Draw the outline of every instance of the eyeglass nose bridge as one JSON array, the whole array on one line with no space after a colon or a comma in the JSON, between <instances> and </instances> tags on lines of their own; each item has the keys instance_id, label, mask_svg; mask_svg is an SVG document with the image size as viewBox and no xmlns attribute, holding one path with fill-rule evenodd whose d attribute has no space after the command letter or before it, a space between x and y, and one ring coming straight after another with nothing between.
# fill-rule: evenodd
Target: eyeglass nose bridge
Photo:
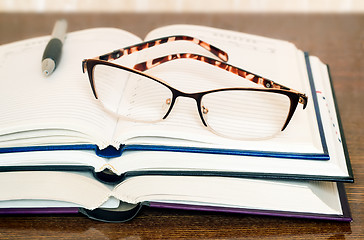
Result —
<instances>
[{"instance_id":1,"label":"eyeglass nose bridge","mask_svg":"<svg viewBox=\"0 0 364 240\"><path fill-rule=\"evenodd\" d=\"M195 99L196 105L200 119L205 127L207 127L207 124L203 116L202 107L201 105L202 93L187 93L177 90L178 89L173 89L172 92L172 97L171 101L170 106L167 112L163 118L164 119L166 119L172 110L174 106L177 102L179 97L183 97Z\"/></svg>"}]
</instances>

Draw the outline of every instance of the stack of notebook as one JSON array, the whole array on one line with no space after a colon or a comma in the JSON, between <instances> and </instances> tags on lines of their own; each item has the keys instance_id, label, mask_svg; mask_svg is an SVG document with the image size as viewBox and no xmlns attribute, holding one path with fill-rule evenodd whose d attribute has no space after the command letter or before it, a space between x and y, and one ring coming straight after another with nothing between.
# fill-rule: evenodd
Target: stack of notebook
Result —
<instances>
[{"instance_id":1,"label":"stack of notebook","mask_svg":"<svg viewBox=\"0 0 364 240\"><path fill-rule=\"evenodd\" d=\"M68 33L63 48L61 60L55 72L46 78L42 74L40 64L44 48L51 37L47 36L20 41L0 46L0 213L83 213L92 218L108 221L126 221L136 216L139 210L148 207L188 209L280 216L352 221L343 183L354 181L328 67L317 58L299 50L290 42L225 30L191 25L173 25L155 29L143 40L162 39L167 36L190 36L181 39L177 37L153 41L138 48L124 49L144 41L138 37L120 29L103 28L91 29ZM186 94L228 88L265 88L274 81L274 86L286 86L301 94L298 105L287 126L272 137L256 138L232 137L234 129L224 135L204 124L203 119L213 115L203 107L199 111L193 98L179 97L168 116L160 121L133 121L108 110L94 91L92 77L83 72L92 61L81 62L98 56L97 60L128 67L163 81ZM153 91L148 86L139 91L124 90L123 95L148 97ZM222 117L217 124L231 125L228 118ZM230 111L256 102L252 101L231 107ZM254 132L265 132L265 127L258 124ZM263 108L259 112L264 115L272 110ZM239 67L241 72L227 67L231 65ZM142 118L148 119L148 112L142 112ZM122 102L117 100L119 110ZM252 82L252 74L257 80Z\"/></svg>"}]
</instances>

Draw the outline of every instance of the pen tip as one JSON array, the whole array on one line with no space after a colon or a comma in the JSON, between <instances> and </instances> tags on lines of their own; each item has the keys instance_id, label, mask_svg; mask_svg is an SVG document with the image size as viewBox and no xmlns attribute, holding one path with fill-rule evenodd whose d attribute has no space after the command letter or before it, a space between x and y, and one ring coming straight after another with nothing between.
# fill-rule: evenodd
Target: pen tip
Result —
<instances>
[{"instance_id":1,"label":"pen tip","mask_svg":"<svg viewBox=\"0 0 364 240\"><path fill-rule=\"evenodd\" d=\"M42 72L44 76L48 76L51 75L55 68L55 63L52 59L48 58L47 58L42 61Z\"/></svg>"}]
</instances>

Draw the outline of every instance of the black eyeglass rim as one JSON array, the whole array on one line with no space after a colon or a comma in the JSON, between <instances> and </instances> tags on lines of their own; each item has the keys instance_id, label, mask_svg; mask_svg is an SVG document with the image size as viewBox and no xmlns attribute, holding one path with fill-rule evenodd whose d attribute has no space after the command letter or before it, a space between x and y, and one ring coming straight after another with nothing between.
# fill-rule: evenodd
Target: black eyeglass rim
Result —
<instances>
[{"instance_id":1,"label":"black eyeglass rim","mask_svg":"<svg viewBox=\"0 0 364 240\"><path fill-rule=\"evenodd\" d=\"M286 128L290 121L298 105L300 96L298 93L283 89L265 88L246 88L240 87L215 89L201 92L193 93L186 93L174 88L162 80L144 73L140 71L110 62L102 60L90 59L85 59L82 63L83 68L83 72L87 71L91 88L95 98L98 99L97 93L95 87L93 75L95 65L106 65L112 67L114 67L137 74L155 81L165 86L172 92L172 96L171 103L168 110L162 119L166 119L170 113L178 97L184 97L193 98L196 102L200 118L205 127L209 126L208 125L203 117L202 106L201 104L203 96L210 93L223 91L242 90L269 92L275 93L282 94L286 96L290 99L290 104L289 111L287 115L286 120L281 130L282 131Z\"/></svg>"}]
</instances>

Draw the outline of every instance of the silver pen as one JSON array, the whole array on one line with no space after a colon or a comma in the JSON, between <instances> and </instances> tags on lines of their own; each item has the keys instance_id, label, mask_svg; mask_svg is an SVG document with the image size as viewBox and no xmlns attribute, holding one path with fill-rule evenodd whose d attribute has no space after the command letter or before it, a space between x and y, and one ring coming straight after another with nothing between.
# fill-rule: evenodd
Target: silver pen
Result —
<instances>
[{"instance_id":1,"label":"silver pen","mask_svg":"<svg viewBox=\"0 0 364 240\"><path fill-rule=\"evenodd\" d=\"M66 34L67 26L67 20L63 19L56 22L52 32L52 37L51 39L48 43L44 51L42 59L42 73L46 76L48 76L55 70L59 63L62 51L63 42L64 42Z\"/></svg>"}]
</instances>

